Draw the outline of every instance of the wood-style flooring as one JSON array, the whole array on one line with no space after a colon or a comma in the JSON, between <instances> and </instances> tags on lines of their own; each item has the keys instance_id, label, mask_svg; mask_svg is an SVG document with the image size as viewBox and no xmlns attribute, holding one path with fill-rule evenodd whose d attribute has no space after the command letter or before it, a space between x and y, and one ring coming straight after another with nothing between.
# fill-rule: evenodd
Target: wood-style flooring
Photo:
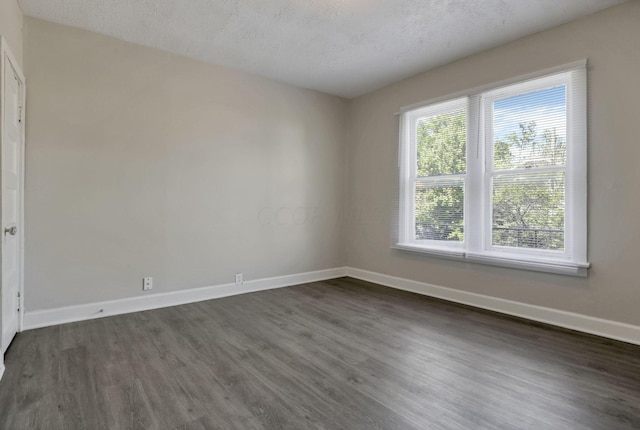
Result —
<instances>
[{"instance_id":1,"label":"wood-style flooring","mask_svg":"<svg viewBox=\"0 0 640 430\"><path fill-rule=\"evenodd\" d=\"M6 355L6 372L0 384L0 429L348 429L537 429L640 429L640 347L557 329L346 278L340 279L180 306L34 330L18 334Z\"/></svg>"}]
</instances>

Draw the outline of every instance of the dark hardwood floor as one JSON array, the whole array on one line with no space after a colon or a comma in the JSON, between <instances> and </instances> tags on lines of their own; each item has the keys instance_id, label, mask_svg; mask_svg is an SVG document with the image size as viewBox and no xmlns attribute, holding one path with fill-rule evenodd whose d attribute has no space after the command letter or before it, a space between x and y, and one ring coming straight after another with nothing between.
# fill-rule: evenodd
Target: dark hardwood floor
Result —
<instances>
[{"instance_id":1,"label":"dark hardwood floor","mask_svg":"<svg viewBox=\"0 0 640 430\"><path fill-rule=\"evenodd\" d=\"M328 281L186 305L35 330L19 334L6 355L6 372L0 384L0 429L8 429L361 429L640 429L640 347L556 329L345 278Z\"/></svg>"}]
</instances>

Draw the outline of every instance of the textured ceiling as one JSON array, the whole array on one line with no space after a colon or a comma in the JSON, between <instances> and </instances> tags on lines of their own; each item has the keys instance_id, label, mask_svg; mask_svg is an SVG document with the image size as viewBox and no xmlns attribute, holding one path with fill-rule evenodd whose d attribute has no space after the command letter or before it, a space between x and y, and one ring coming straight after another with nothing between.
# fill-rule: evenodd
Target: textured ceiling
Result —
<instances>
[{"instance_id":1,"label":"textured ceiling","mask_svg":"<svg viewBox=\"0 0 640 430\"><path fill-rule=\"evenodd\" d=\"M291 84L345 97L355 97L411 75L623 2L623 0L18 0L25 15L94 31L128 41L169 51L208 62L243 70Z\"/></svg>"}]
</instances>

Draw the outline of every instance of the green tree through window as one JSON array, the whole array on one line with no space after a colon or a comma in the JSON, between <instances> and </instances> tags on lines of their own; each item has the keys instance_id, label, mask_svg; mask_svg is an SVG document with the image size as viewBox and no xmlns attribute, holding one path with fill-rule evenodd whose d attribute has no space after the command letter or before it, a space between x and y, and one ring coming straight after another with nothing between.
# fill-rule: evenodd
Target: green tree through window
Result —
<instances>
[{"instance_id":1,"label":"green tree through window","mask_svg":"<svg viewBox=\"0 0 640 430\"><path fill-rule=\"evenodd\" d=\"M560 172L549 172L513 175L508 174L509 169L523 169L564 165L566 161L566 143L556 130L548 129L539 134L535 121L519 124L519 130L510 134L505 138L497 140L494 145L494 168L505 173L495 177L492 198L493 203L492 238L495 245L556 250L564 250L565 194L564 174ZM464 173L466 168L466 112L462 110L423 119L417 125L417 172L419 177L443 176ZM416 239L459 241L464 240L464 182L417 183L415 196Z\"/></svg>"},{"instance_id":2,"label":"green tree through window","mask_svg":"<svg viewBox=\"0 0 640 430\"><path fill-rule=\"evenodd\" d=\"M466 110L460 109L453 112L438 115L420 120L417 125L417 176L424 178L460 174L466 172ZM456 179L449 181L417 183L415 195L416 239L456 241L462 241L464 237L464 181Z\"/></svg>"}]
</instances>

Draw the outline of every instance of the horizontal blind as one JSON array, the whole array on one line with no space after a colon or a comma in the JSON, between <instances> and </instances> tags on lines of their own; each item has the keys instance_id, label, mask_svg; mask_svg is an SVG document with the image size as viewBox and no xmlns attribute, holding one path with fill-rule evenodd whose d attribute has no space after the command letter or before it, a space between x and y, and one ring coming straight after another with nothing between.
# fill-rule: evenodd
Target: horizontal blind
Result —
<instances>
[{"instance_id":1,"label":"horizontal blind","mask_svg":"<svg viewBox=\"0 0 640 430\"><path fill-rule=\"evenodd\" d=\"M454 252L476 256L485 255L495 261L501 259L551 263L555 258L566 273L566 263L581 268L588 267L586 245L586 62L578 62L561 72L528 79L519 83L498 87L465 97L432 104L406 111L398 117L398 134L400 142L398 154L398 176L394 196L393 242L396 248Z\"/></svg>"},{"instance_id":2,"label":"horizontal blind","mask_svg":"<svg viewBox=\"0 0 640 430\"><path fill-rule=\"evenodd\" d=\"M567 108L568 76L562 75L549 80L543 79L538 82L531 82L500 89L487 96L485 107L487 112L486 137L486 169L488 176L490 219L486 220L487 232L486 239L490 246L560 251L565 252L565 182L564 178L567 150Z\"/></svg>"}]
</instances>

